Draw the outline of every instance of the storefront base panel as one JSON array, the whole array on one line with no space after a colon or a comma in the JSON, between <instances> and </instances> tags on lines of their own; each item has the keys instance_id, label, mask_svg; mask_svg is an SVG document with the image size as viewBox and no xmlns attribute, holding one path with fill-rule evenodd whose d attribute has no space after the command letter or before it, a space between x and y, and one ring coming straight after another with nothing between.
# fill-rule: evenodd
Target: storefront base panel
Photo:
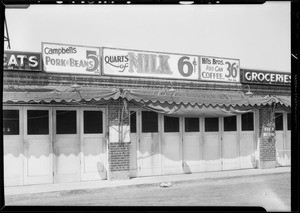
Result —
<instances>
[{"instance_id":1,"label":"storefront base panel","mask_svg":"<svg viewBox=\"0 0 300 213\"><path fill-rule=\"evenodd\" d=\"M108 173L108 180L123 180L130 179L130 171L112 171Z\"/></svg>"},{"instance_id":2,"label":"storefront base panel","mask_svg":"<svg viewBox=\"0 0 300 213\"><path fill-rule=\"evenodd\" d=\"M276 161L261 161L259 167L261 169L269 169L277 167L276 166Z\"/></svg>"}]
</instances>

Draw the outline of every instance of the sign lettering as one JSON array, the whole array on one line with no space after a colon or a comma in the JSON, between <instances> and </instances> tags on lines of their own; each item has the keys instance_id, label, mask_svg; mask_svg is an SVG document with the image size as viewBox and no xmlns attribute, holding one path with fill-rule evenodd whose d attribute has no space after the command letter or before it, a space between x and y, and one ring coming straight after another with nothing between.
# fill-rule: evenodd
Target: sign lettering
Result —
<instances>
[{"instance_id":1,"label":"sign lettering","mask_svg":"<svg viewBox=\"0 0 300 213\"><path fill-rule=\"evenodd\" d=\"M12 51L4 51L3 65L3 69L6 70L18 70L37 71L41 71L41 54L39 53L24 52Z\"/></svg>"},{"instance_id":2,"label":"sign lettering","mask_svg":"<svg viewBox=\"0 0 300 213\"><path fill-rule=\"evenodd\" d=\"M267 84L288 85L286 86L290 85L291 81L291 77L290 73L278 72L257 71L251 70L243 70L242 73L242 82L245 83Z\"/></svg>"},{"instance_id":3,"label":"sign lettering","mask_svg":"<svg viewBox=\"0 0 300 213\"><path fill-rule=\"evenodd\" d=\"M46 43L42 43L42 50L44 69L47 72L59 72L63 73L66 72L70 72L76 74L100 74L100 48L92 47L81 46L60 44Z\"/></svg>"},{"instance_id":4,"label":"sign lettering","mask_svg":"<svg viewBox=\"0 0 300 213\"><path fill-rule=\"evenodd\" d=\"M201 56L200 59L201 64L200 65L200 78L203 80L215 81L234 82L239 82L240 80L240 73L239 60L237 59L215 58L217 57L207 57Z\"/></svg>"},{"instance_id":5,"label":"sign lettering","mask_svg":"<svg viewBox=\"0 0 300 213\"><path fill-rule=\"evenodd\" d=\"M177 79L198 80L199 78L198 66L199 62L199 58L198 56L161 53L150 52L118 49L107 48L103 48L103 75L123 76L144 77L164 78Z\"/></svg>"}]
</instances>

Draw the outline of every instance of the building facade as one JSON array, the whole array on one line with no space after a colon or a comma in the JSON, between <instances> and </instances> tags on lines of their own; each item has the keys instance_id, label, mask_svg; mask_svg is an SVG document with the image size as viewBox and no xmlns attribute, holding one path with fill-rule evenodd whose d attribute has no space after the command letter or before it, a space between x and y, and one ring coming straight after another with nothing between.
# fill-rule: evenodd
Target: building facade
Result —
<instances>
[{"instance_id":1,"label":"building facade","mask_svg":"<svg viewBox=\"0 0 300 213\"><path fill-rule=\"evenodd\" d=\"M54 44L43 44L42 55L35 53L7 52L3 73L3 125L4 171L5 186L58 183L79 181L124 179L147 176L255 168L260 169L282 166L290 166L291 132L290 74L265 71L241 69L234 66L235 61L219 58L194 56L108 48L85 49L84 59L66 59L59 55L75 53L80 54L80 47L68 45L68 48ZM222 67L225 64L235 78L229 80L223 79ZM210 60L215 62L214 68L207 66ZM60 53L53 51L61 49ZM95 56L99 56L98 63ZM179 75L175 73L177 67ZM73 63L74 67L68 68Z\"/></svg>"}]
</instances>

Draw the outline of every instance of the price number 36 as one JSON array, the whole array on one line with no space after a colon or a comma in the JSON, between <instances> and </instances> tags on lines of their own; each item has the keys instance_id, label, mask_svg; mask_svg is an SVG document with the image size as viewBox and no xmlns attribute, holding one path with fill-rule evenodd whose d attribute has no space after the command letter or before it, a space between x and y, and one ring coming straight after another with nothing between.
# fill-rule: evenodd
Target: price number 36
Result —
<instances>
[{"instance_id":1,"label":"price number 36","mask_svg":"<svg viewBox=\"0 0 300 213\"><path fill-rule=\"evenodd\" d=\"M227 68L228 73L224 76L228 78L233 78L237 77L238 71L238 65L236 63L232 63L232 64L229 62L224 63L227 65L228 65Z\"/></svg>"}]
</instances>

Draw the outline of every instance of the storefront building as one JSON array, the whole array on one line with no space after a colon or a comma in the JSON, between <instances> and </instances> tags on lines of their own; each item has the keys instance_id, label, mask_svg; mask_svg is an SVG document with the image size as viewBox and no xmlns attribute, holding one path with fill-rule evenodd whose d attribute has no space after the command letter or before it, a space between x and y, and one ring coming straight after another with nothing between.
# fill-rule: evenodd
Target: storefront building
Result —
<instances>
[{"instance_id":1,"label":"storefront building","mask_svg":"<svg viewBox=\"0 0 300 213\"><path fill-rule=\"evenodd\" d=\"M291 137L290 73L240 69L239 60L213 57L108 48L101 48L58 44L42 43L42 53L6 51L4 58L3 83L3 120L4 174L5 186L70 182L94 180L109 180L158 175L190 173L254 168L261 169L290 165Z\"/></svg>"}]
</instances>

